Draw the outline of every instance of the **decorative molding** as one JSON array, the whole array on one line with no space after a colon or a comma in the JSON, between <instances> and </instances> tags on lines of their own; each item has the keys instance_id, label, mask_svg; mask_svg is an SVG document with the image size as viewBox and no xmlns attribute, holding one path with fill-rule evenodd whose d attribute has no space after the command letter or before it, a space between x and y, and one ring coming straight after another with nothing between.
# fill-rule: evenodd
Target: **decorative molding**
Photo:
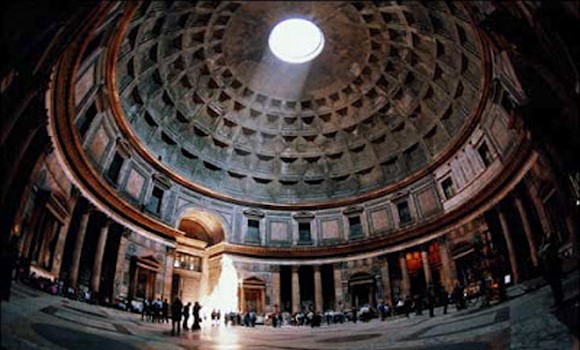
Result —
<instances>
[{"instance_id":1,"label":"decorative molding","mask_svg":"<svg viewBox=\"0 0 580 350\"><path fill-rule=\"evenodd\" d=\"M159 173L154 173L152 177L153 180L155 184L159 186L162 190L166 191L170 189L172 185L171 181L166 175Z\"/></svg>"},{"instance_id":2,"label":"decorative molding","mask_svg":"<svg viewBox=\"0 0 580 350\"><path fill-rule=\"evenodd\" d=\"M364 208L363 207L359 205L354 205L356 206L350 206L343 210L342 213L344 215L348 217L360 215L364 210Z\"/></svg>"},{"instance_id":3,"label":"decorative molding","mask_svg":"<svg viewBox=\"0 0 580 350\"><path fill-rule=\"evenodd\" d=\"M258 209L252 208L248 209L243 210L243 214L249 218L256 219L261 219L265 217L265 213L262 211Z\"/></svg>"},{"instance_id":4,"label":"decorative molding","mask_svg":"<svg viewBox=\"0 0 580 350\"><path fill-rule=\"evenodd\" d=\"M311 212L301 211L292 215L292 216L296 221L301 222L310 222L315 218L315 214Z\"/></svg>"}]
</instances>

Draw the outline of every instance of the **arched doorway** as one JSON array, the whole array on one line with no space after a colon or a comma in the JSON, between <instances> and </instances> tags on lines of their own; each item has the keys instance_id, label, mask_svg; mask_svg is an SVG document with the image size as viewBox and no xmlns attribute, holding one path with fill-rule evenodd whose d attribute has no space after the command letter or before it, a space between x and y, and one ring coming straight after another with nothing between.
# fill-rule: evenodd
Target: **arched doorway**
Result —
<instances>
[{"instance_id":1,"label":"arched doorway","mask_svg":"<svg viewBox=\"0 0 580 350\"><path fill-rule=\"evenodd\" d=\"M156 293L155 288L155 283L157 274L160 268L160 263L152 256L142 256L144 257L133 256L131 262L130 273L132 277L131 280L129 294L130 298L135 300L154 299Z\"/></svg>"},{"instance_id":2,"label":"arched doorway","mask_svg":"<svg viewBox=\"0 0 580 350\"><path fill-rule=\"evenodd\" d=\"M265 283L262 279L255 277L251 277L243 280L242 284L240 285L239 292L240 309L242 312L247 311L254 311L258 314L263 314L265 310L266 298L266 287Z\"/></svg>"},{"instance_id":3,"label":"arched doorway","mask_svg":"<svg viewBox=\"0 0 580 350\"><path fill-rule=\"evenodd\" d=\"M196 208L191 208L184 211L177 222L177 229L184 234L177 238L177 245L174 258L171 288L171 297L179 296L183 301L199 301L206 297L203 293L211 294L220 275L213 277L211 268L204 267L203 258L203 248L217 244L225 240L225 236L224 227L219 216L210 212Z\"/></svg>"},{"instance_id":4,"label":"arched doorway","mask_svg":"<svg viewBox=\"0 0 580 350\"><path fill-rule=\"evenodd\" d=\"M375 276L367 273L361 272L362 273L357 273L351 276L349 280L349 288L350 294L352 298L351 303L353 307L359 308L366 304L372 305L376 305L376 283Z\"/></svg>"}]
</instances>

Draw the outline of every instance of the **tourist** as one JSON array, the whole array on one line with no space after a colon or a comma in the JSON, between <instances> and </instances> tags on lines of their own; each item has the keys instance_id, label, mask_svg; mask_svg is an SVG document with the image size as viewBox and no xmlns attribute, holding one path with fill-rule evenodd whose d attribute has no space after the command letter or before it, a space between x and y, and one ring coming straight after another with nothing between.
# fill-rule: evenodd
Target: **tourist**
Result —
<instances>
[{"instance_id":1,"label":"tourist","mask_svg":"<svg viewBox=\"0 0 580 350\"><path fill-rule=\"evenodd\" d=\"M176 297L171 307L172 325L172 330L171 334L174 335L177 327L177 334L180 334L181 326L181 320L183 304L182 303L178 297Z\"/></svg>"},{"instance_id":2,"label":"tourist","mask_svg":"<svg viewBox=\"0 0 580 350\"><path fill-rule=\"evenodd\" d=\"M211 326L214 327L215 325L217 314L216 310L214 308L211 313Z\"/></svg>"},{"instance_id":3,"label":"tourist","mask_svg":"<svg viewBox=\"0 0 580 350\"><path fill-rule=\"evenodd\" d=\"M427 292L427 302L429 310L429 315L430 317L434 317L435 316L434 312L435 300L435 293L433 285L430 285Z\"/></svg>"},{"instance_id":4,"label":"tourist","mask_svg":"<svg viewBox=\"0 0 580 350\"><path fill-rule=\"evenodd\" d=\"M184 317L183 325L183 329L185 330L189 330L188 323L188 321L190 313L191 306L191 302L187 302L189 303L184 307L183 308L183 319Z\"/></svg>"},{"instance_id":5,"label":"tourist","mask_svg":"<svg viewBox=\"0 0 580 350\"><path fill-rule=\"evenodd\" d=\"M383 301L382 301L377 305L377 309L380 315L381 322L382 321L384 321L386 317L386 310L385 305Z\"/></svg>"},{"instance_id":6,"label":"tourist","mask_svg":"<svg viewBox=\"0 0 580 350\"><path fill-rule=\"evenodd\" d=\"M193 314L194 322L192 328L192 330L199 330L201 329L200 324L201 321L200 316L200 311L202 307L199 303L200 302L196 301L193 307Z\"/></svg>"},{"instance_id":7,"label":"tourist","mask_svg":"<svg viewBox=\"0 0 580 350\"><path fill-rule=\"evenodd\" d=\"M327 310L325 314L325 318L328 326L329 326L333 317L333 315L331 314L333 314L331 310Z\"/></svg>"},{"instance_id":8,"label":"tourist","mask_svg":"<svg viewBox=\"0 0 580 350\"><path fill-rule=\"evenodd\" d=\"M162 305L162 317L164 322L169 323L169 305L167 299L164 299Z\"/></svg>"},{"instance_id":9,"label":"tourist","mask_svg":"<svg viewBox=\"0 0 580 350\"><path fill-rule=\"evenodd\" d=\"M251 327L255 327L255 326L257 319L257 315L255 311L253 309L250 313L250 321Z\"/></svg>"},{"instance_id":10,"label":"tourist","mask_svg":"<svg viewBox=\"0 0 580 350\"><path fill-rule=\"evenodd\" d=\"M449 298L448 294L445 289L446 288L440 287L440 295L439 293L440 301L443 306L443 314L447 314L447 313Z\"/></svg>"},{"instance_id":11,"label":"tourist","mask_svg":"<svg viewBox=\"0 0 580 350\"><path fill-rule=\"evenodd\" d=\"M403 309L404 307L406 317L409 318L410 313L412 308L412 301L410 296L408 294L405 298L404 304Z\"/></svg>"}]
</instances>

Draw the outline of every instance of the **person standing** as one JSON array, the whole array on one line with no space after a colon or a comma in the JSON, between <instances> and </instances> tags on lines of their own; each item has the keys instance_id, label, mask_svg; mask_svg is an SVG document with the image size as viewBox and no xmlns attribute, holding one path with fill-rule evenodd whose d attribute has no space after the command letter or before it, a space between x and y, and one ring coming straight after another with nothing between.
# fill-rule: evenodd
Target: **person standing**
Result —
<instances>
[{"instance_id":1,"label":"person standing","mask_svg":"<svg viewBox=\"0 0 580 350\"><path fill-rule=\"evenodd\" d=\"M427 300L429 311L429 315L430 317L434 317L435 316L434 312L435 300L435 293L434 288L433 286L429 286L427 294Z\"/></svg>"},{"instance_id":2,"label":"person standing","mask_svg":"<svg viewBox=\"0 0 580 350\"><path fill-rule=\"evenodd\" d=\"M181 323L182 311L183 305L179 298L180 297L176 297L171 307L172 325L172 329L171 333L174 337L175 333L177 327L177 334L180 334L181 327Z\"/></svg>"},{"instance_id":3,"label":"person standing","mask_svg":"<svg viewBox=\"0 0 580 350\"><path fill-rule=\"evenodd\" d=\"M162 305L162 317L164 322L169 323L169 305L167 299L164 299Z\"/></svg>"},{"instance_id":4,"label":"person standing","mask_svg":"<svg viewBox=\"0 0 580 350\"><path fill-rule=\"evenodd\" d=\"M447 291L442 287L440 287L440 300L443 305L443 314L447 314L448 305L449 299Z\"/></svg>"},{"instance_id":5,"label":"person standing","mask_svg":"<svg viewBox=\"0 0 580 350\"><path fill-rule=\"evenodd\" d=\"M183 324L183 329L185 330L189 330L188 323L189 316L190 314L191 302L189 302L183 309L183 315L184 319Z\"/></svg>"},{"instance_id":6,"label":"person standing","mask_svg":"<svg viewBox=\"0 0 580 350\"><path fill-rule=\"evenodd\" d=\"M199 303L199 302L196 301L193 307L193 314L194 322L192 328L192 330L199 330L201 329L200 324L201 320L200 319L200 311L202 307Z\"/></svg>"}]
</instances>

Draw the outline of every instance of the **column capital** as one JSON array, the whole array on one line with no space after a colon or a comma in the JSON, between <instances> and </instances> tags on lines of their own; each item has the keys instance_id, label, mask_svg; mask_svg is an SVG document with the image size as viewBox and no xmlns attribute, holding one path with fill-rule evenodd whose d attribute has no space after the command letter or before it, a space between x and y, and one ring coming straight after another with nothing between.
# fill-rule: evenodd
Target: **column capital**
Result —
<instances>
[{"instance_id":1,"label":"column capital","mask_svg":"<svg viewBox=\"0 0 580 350\"><path fill-rule=\"evenodd\" d=\"M316 272L320 272L320 265L313 265L313 270Z\"/></svg>"},{"instance_id":2,"label":"column capital","mask_svg":"<svg viewBox=\"0 0 580 350\"><path fill-rule=\"evenodd\" d=\"M298 265L293 265L292 264L291 269L293 273L295 272L297 273L299 269L300 266Z\"/></svg>"}]
</instances>

